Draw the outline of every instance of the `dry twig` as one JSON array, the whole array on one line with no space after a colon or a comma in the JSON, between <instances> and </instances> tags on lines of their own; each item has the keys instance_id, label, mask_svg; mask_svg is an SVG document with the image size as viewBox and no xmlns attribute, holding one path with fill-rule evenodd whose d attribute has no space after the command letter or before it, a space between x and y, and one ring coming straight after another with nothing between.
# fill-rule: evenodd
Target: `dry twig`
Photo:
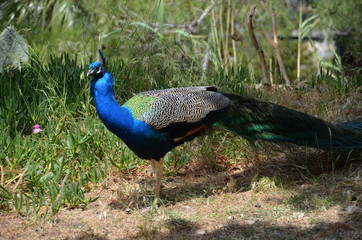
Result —
<instances>
[{"instance_id":1,"label":"dry twig","mask_svg":"<svg viewBox=\"0 0 362 240\"><path fill-rule=\"evenodd\" d=\"M217 51L220 63L222 63L222 56L220 47L217 27L216 22L217 22L216 20L215 11L213 7L211 10L212 21L213 27L213 38L214 36ZM215 1L211 0L212 4L212 6L214 6L214 2Z\"/></svg>"},{"instance_id":2,"label":"dry twig","mask_svg":"<svg viewBox=\"0 0 362 240\"><path fill-rule=\"evenodd\" d=\"M250 8L249 14L248 15L248 19L247 23L249 35L253 44L253 45L258 53L259 58L261 66L263 73L263 83L265 84L269 84L269 72L268 72L266 63L264 51L263 50L259 44L256 38L253 25L252 20L256 7L257 6L253 5Z\"/></svg>"},{"instance_id":3,"label":"dry twig","mask_svg":"<svg viewBox=\"0 0 362 240\"><path fill-rule=\"evenodd\" d=\"M234 11L231 11L231 30L232 42L233 56L234 66L236 70L237 66L237 62L236 47L236 40L234 40L233 36L235 36L234 17ZM234 5L234 2L233 3Z\"/></svg>"},{"instance_id":4,"label":"dry twig","mask_svg":"<svg viewBox=\"0 0 362 240\"><path fill-rule=\"evenodd\" d=\"M277 29L276 16L266 5L264 1L265 0L259 0L261 4L271 17L272 18L273 34L273 39L272 39L264 32L262 32L262 33L264 37L269 43L273 48L279 65L280 70L287 86L291 85L290 84L290 81L286 72L286 71L280 52L278 45L278 38Z\"/></svg>"},{"instance_id":5,"label":"dry twig","mask_svg":"<svg viewBox=\"0 0 362 240\"><path fill-rule=\"evenodd\" d=\"M5 188L11 183L17 179L18 179L18 180L13 189L13 191L15 191L21 182L27 170L27 168L25 168L22 173L21 173L17 176L14 178L4 186L5 185L3 185Z\"/></svg>"},{"instance_id":6,"label":"dry twig","mask_svg":"<svg viewBox=\"0 0 362 240\"><path fill-rule=\"evenodd\" d=\"M189 24L171 24L165 23L164 26L164 32L168 32L172 31L176 29L179 30L183 30L188 32L192 34L197 34L198 32L198 27L203 21L214 5L212 4L206 8L202 13L199 18L198 18L194 20ZM146 23L157 31L159 30L159 24L157 23L151 23ZM133 22L129 20L119 20L120 25L121 24L127 24L131 22ZM131 11L132 15L135 15L138 19L140 22L140 17L138 17L136 13L135 13Z\"/></svg>"},{"instance_id":7,"label":"dry twig","mask_svg":"<svg viewBox=\"0 0 362 240\"><path fill-rule=\"evenodd\" d=\"M0 170L1 174L0 183L1 186L4 186L4 169L2 165L0 165Z\"/></svg>"}]
</instances>

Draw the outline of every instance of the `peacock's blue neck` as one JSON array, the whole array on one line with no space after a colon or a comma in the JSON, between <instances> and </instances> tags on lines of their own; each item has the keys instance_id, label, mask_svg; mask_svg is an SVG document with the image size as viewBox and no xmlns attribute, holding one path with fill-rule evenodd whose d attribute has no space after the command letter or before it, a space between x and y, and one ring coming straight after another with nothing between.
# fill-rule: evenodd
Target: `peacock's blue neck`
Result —
<instances>
[{"instance_id":1,"label":"peacock's blue neck","mask_svg":"<svg viewBox=\"0 0 362 240\"><path fill-rule=\"evenodd\" d=\"M94 99L95 107L100 118L106 127L113 133L123 140L131 150L135 152L140 158L147 159L158 159L164 156L165 154L179 143L175 142L164 133L154 131L150 126L143 122L134 118L132 114L132 108L128 106L120 106L115 99L113 89L113 78L106 70L101 78L94 78L91 82L91 93ZM154 150L158 148L158 152Z\"/></svg>"},{"instance_id":2,"label":"peacock's blue neck","mask_svg":"<svg viewBox=\"0 0 362 240\"><path fill-rule=\"evenodd\" d=\"M94 99L94 103L98 114L100 118L105 125L109 130L115 134L120 137L126 136L130 129L132 129L133 124L133 120L131 112L126 108L120 106L117 102L114 96L113 85L113 78L109 72L105 71L104 76L98 79L94 78L91 82L91 93Z\"/></svg>"}]
</instances>

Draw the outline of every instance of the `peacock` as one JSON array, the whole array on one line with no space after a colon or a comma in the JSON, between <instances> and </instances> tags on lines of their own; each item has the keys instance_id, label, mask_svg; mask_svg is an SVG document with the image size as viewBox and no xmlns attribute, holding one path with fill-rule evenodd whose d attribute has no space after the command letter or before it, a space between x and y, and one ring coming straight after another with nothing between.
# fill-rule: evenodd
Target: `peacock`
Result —
<instances>
[{"instance_id":1,"label":"peacock","mask_svg":"<svg viewBox=\"0 0 362 240\"><path fill-rule=\"evenodd\" d=\"M362 119L353 122L340 124L333 124L307 114L286 108L282 106L245 96L221 92L215 86L205 86L174 88L141 92L128 100L121 107L116 101L113 88L114 82L112 75L104 69L105 59L101 51L99 51L99 60L89 65L87 76L92 76L90 87L97 113L106 128L119 137L139 158L150 160L152 170L156 177L155 198L159 199L163 167L163 158L168 151L204 133L211 127L218 127L232 132L250 141L261 140L284 142L331 151L362 151Z\"/></svg>"}]
</instances>

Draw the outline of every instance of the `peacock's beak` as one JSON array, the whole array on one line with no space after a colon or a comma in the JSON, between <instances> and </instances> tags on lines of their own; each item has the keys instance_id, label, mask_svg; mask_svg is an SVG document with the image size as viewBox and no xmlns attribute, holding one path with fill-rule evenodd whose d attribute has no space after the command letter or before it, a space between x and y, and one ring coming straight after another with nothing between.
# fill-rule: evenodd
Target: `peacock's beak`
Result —
<instances>
[{"instance_id":1,"label":"peacock's beak","mask_svg":"<svg viewBox=\"0 0 362 240\"><path fill-rule=\"evenodd\" d=\"M93 69L89 69L87 73L87 77L92 76L93 76L94 70Z\"/></svg>"}]
</instances>

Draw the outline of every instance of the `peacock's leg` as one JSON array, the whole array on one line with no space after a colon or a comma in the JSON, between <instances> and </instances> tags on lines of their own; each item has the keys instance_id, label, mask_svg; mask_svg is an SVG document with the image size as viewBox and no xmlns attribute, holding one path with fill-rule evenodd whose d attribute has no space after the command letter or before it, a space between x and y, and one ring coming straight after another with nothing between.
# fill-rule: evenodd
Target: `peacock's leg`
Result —
<instances>
[{"instance_id":1,"label":"peacock's leg","mask_svg":"<svg viewBox=\"0 0 362 240\"><path fill-rule=\"evenodd\" d=\"M150 161L150 168L151 176L155 174L155 169L156 167L155 166L156 160L152 159Z\"/></svg>"},{"instance_id":2,"label":"peacock's leg","mask_svg":"<svg viewBox=\"0 0 362 240\"><path fill-rule=\"evenodd\" d=\"M158 199L160 197L161 181L163 177L163 159L162 157L159 161L155 160L151 160L154 161L154 171L156 176L156 180L155 193L155 198ZM152 167L152 162L151 165Z\"/></svg>"}]
</instances>

